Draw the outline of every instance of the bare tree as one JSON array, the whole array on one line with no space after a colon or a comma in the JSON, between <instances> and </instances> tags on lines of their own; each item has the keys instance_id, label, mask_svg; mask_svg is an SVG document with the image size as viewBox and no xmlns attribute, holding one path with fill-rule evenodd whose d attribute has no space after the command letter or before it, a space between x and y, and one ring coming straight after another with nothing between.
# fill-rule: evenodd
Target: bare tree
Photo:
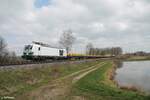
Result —
<instances>
[{"instance_id":1,"label":"bare tree","mask_svg":"<svg viewBox=\"0 0 150 100\"><path fill-rule=\"evenodd\" d=\"M4 39L0 36L0 56L3 57L1 56L5 55L6 49L7 44L6 44Z\"/></svg>"},{"instance_id":2,"label":"bare tree","mask_svg":"<svg viewBox=\"0 0 150 100\"><path fill-rule=\"evenodd\" d=\"M87 55L91 55L92 51L91 51L93 47L93 44L92 43L88 43L86 46L86 53Z\"/></svg>"},{"instance_id":3,"label":"bare tree","mask_svg":"<svg viewBox=\"0 0 150 100\"><path fill-rule=\"evenodd\" d=\"M74 37L71 30L67 30L66 32L65 30L60 38L59 43L62 47L66 48L67 52L67 54L68 54L72 47L73 43L74 43L76 38Z\"/></svg>"},{"instance_id":4,"label":"bare tree","mask_svg":"<svg viewBox=\"0 0 150 100\"><path fill-rule=\"evenodd\" d=\"M122 54L122 48L120 47L104 48L97 48L93 47L93 46L90 42L88 45L87 43L86 50L86 54L89 55L100 55L104 56L107 55L118 56Z\"/></svg>"}]
</instances>

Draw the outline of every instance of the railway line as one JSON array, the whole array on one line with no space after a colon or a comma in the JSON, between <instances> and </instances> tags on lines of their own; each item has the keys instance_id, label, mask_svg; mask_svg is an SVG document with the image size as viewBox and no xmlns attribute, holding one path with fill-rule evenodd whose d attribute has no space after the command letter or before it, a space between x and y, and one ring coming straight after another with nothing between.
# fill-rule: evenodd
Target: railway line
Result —
<instances>
[{"instance_id":1,"label":"railway line","mask_svg":"<svg viewBox=\"0 0 150 100\"><path fill-rule=\"evenodd\" d=\"M25 68L29 68L40 67L47 66L53 64L60 64L63 63L61 64L71 62L73 63L74 61L74 63L79 62L91 61L96 60L100 60L98 59L81 59L83 60L79 59L81 60L77 59L79 60L75 59L77 60L56 60L42 61L37 62L33 61L28 61L23 63L15 64L6 64L0 65L0 70L3 69L10 69Z\"/></svg>"},{"instance_id":2,"label":"railway line","mask_svg":"<svg viewBox=\"0 0 150 100\"><path fill-rule=\"evenodd\" d=\"M21 65L25 65L34 64L47 63L51 63L53 61L51 60L47 61L24 61L13 63L0 64L0 67L6 66L10 66Z\"/></svg>"},{"instance_id":3,"label":"railway line","mask_svg":"<svg viewBox=\"0 0 150 100\"><path fill-rule=\"evenodd\" d=\"M54 61L51 60L47 61L27 61L19 63L14 64L16 63L12 64L4 64L0 65L0 69L9 69L22 68L28 68L32 67L36 66L34 67L45 65L53 64L58 63L63 63L67 61L63 60L60 60Z\"/></svg>"},{"instance_id":4,"label":"railway line","mask_svg":"<svg viewBox=\"0 0 150 100\"><path fill-rule=\"evenodd\" d=\"M59 63L72 62L80 62L84 61L82 62L86 61L93 60L99 59L97 60L102 59L100 60L107 59L111 59L115 57L113 56L67 56L66 58L60 59L49 59L43 60L39 59L33 60L23 60L22 62L12 63L0 64L0 69L9 69L24 68L30 68L40 66L38 67L45 65L55 64Z\"/></svg>"}]
</instances>

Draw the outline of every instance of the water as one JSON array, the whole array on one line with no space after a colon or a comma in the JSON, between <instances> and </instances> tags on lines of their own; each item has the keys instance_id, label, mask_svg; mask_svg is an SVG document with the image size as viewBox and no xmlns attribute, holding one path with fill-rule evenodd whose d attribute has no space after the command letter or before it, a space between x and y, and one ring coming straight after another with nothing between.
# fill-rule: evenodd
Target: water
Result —
<instances>
[{"instance_id":1,"label":"water","mask_svg":"<svg viewBox=\"0 0 150 100\"><path fill-rule=\"evenodd\" d=\"M136 87L136 88L146 92L149 93L150 93L150 61L136 61L132 62L123 62L121 67L120 67L116 70L116 74L115 79L118 83L119 86L130 86L128 87L132 86Z\"/></svg>"}]
</instances>

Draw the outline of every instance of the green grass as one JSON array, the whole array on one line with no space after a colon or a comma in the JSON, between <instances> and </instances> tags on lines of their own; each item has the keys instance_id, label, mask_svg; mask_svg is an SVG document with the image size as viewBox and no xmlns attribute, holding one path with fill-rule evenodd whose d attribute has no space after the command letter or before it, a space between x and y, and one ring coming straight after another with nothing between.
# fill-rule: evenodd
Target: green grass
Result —
<instances>
[{"instance_id":1,"label":"green grass","mask_svg":"<svg viewBox=\"0 0 150 100\"><path fill-rule=\"evenodd\" d=\"M116 87L114 83L109 82L108 78L109 78L107 73L112 67L112 62L108 62L108 63L102 66L102 67L95 71L89 74L77 82L73 87L71 95L73 96L84 97L87 99L85 100L150 100L150 97L146 96L143 95L137 92L135 92L127 90L122 90ZM69 96L68 98L70 99Z\"/></svg>"},{"instance_id":2,"label":"green grass","mask_svg":"<svg viewBox=\"0 0 150 100\"><path fill-rule=\"evenodd\" d=\"M87 62L73 63L69 63L69 62L65 64L58 64L47 66L40 67L27 69L4 70L0 70L0 96L17 96L22 95L22 94L37 88L43 85L47 84L51 81L57 79L74 72L85 68L89 67L98 63L98 61L93 61L95 62Z\"/></svg>"}]
</instances>

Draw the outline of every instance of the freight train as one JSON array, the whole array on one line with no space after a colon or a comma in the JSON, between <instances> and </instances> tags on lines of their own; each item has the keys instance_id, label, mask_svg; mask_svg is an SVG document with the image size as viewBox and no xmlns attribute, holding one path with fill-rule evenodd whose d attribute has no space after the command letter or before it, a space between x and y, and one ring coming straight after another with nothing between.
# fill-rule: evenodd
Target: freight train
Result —
<instances>
[{"instance_id":1,"label":"freight train","mask_svg":"<svg viewBox=\"0 0 150 100\"><path fill-rule=\"evenodd\" d=\"M27 45L25 45L22 58L23 58L27 60L46 60L50 59L53 60L68 59L82 59L97 58L109 58L113 56L99 56L91 55L71 54L67 54L67 53L66 49L57 47L54 47L47 44L45 44L41 42L34 42L34 40L31 44Z\"/></svg>"}]
</instances>

